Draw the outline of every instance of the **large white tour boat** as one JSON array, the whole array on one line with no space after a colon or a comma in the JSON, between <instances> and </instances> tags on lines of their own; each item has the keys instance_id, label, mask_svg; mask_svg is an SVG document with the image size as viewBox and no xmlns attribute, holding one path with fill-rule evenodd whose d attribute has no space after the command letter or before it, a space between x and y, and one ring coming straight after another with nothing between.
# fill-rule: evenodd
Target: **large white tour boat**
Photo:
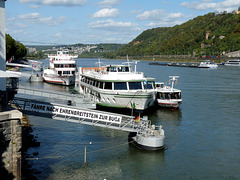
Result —
<instances>
[{"instance_id":1,"label":"large white tour boat","mask_svg":"<svg viewBox=\"0 0 240 180\"><path fill-rule=\"evenodd\" d=\"M178 108L179 106L182 102L181 90L173 88L174 84L175 83L177 82L177 78L179 78L179 76L169 76L170 80L169 81L169 86L164 86L164 83L156 83L156 87L157 91L156 97L158 105L162 107L174 108ZM171 87L170 85L171 83Z\"/></svg>"},{"instance_id":2,"label":"large white tour boat","mask_svg":"<svg viewBox=\"0 0 240 180\"><path fill-rule=\"evenodd\" d=\"M115 65L108 65L101 67L90 68L86 68L80 67L78 73L76 77L75 85L77 90L81 93L86 95L91 98L94 99L97 105L108 107L121 108L133 109L142 111L154 105L156 92L155 87L155 78L151 78L145 77L143 72L137 72L136 67L137 63L135 63L135 69L133 69L128 61L127 64Z\"/></svg>"},{"instance_id":3,"label":"large white tour boat","mask_svg":"<svg viewBox=\"0 0 240 180\"><path fill-rule=\"evenodd\" d=\"M77 58L77 56L75 55L71 55L70 56L69 51L57 51L57 55L49 55L48 57L50 58L49 63L49 67L43 71L43 78L45 82L63 85L69 86L67 85L74 85L75 83L76 62L77 61L73 58Z\"/></svg>"},{"instance_id":4,"label":"large white tour boat","mask_svg":"<svg viewBox=\"0 0 240 180\"><path fill-rule=\"evenodd\" d=\"M223 65L230 66L240 66L240 59L235 59L231 60L229 60Z\"/></svg>"}]
</instances>

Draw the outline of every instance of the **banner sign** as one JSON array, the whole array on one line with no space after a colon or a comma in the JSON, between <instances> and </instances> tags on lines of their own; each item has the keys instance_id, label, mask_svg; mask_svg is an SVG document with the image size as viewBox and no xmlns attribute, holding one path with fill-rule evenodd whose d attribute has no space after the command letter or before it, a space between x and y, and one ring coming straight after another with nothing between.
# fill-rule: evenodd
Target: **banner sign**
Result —
<instances>
[{"instance_id":1,"label":"banner sign","mask_svg":"<svg viewBox=\"0 0 240 180\"><path fill-rule=\"evenodd\" d=\"M99 121L114 123L119 124L121 123L122 117L120 116L112 115L104 113L91 111L77 109L64 107L52 105L37 103L28 103L29 106L25 106L25 110L35 112L43 113L60 115L65 116L69 116L73 117L82 118Z\"/></svg>"}]
</instances>

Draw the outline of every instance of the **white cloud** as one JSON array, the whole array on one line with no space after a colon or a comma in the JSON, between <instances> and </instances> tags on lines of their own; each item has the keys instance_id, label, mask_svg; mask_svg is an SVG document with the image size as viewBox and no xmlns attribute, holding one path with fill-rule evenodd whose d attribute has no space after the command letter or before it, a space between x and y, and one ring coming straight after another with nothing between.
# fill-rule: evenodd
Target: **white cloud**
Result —
<instances>
[{"instance_id":1,"label":"white cloud","mask_svg":"<svg viewBox=\"0 0 240 180\"><path fill-rule=\"evenodd\" d=\"M121 3L120 2L123 0L104 0L98 3L100 6L100 7L104 7L107 8L108 7L109 8L117 5Z\"/></svg>"},{"instance_id":2,"label":"white cloud","mask_svg":"<svg viewBox=\"0 0 240 180\"><path fill-rule=\"evenodd\" d=\"M137 15L137 19L140 20L162 20L167 21L165 20L169 21L167 20L182 18L184 15L181 13L165 13L165 10L157 9L150 11L146 11L141 14Z\"/></svg>"},{"instance_id":3,"label":"white cloud","mask_svg":"<svg viewBox=\"0 0 240 180\"><path fill-rule=\"evenodd\" d=\"M26 3L39 2L39 0L19 0L20 3Z\"/></svg>"},{"instance_id":4,"label":"white cloud","mask_svg":"<svg viewBox=\"0 0 240 180\"><path fill-rule=\"evenodd\" d=\"M140 20L144 20L157 19L161 18L164 14L164 10L156 9L151 11L146 11L141 14L137 15L137 19Z\"/></svg>"},{"instance_id":5,"label":"white cloud","mask_svg":"<svg viewBox=\"0 0 240 180\"><path fill-rule=\"evenodd\" d=\"M28 7L32 9L36 9L40 7L39 5L29 5Z\"/></svg>"},{"instance_id":6,"label":"white cloud","mask_svg":"<svg viewBox=\"0 0 240 180\"><path fill-rule=\"evenodd\" d=\"M94 29L100 29L112 31L113 30L120 30L125 29L129 31L134 30L134 29L137 30L139 29L137 24L136 24L129 22L118 22L111 20L103 20L105 21L101 21L93 22L88 24L88 27Z\"/></svg>"},{"instance_id":7,"label":"white cloud","mask_svg":"<svg viewBox=\"0 0 240 180\"><path fill-rule=\"evenodd\" d=\"M58 33L53 36L56 38L61 38L62 36L62 34L60 33Z\"/></svg>"},{"instance_id":8,"label":"white cloud","mask_svg":"<svg viewBox=\"0 0 240 180\"><path fill-rule=\"evenodd\" d=\"M175 21L153 21L145 25L145 27L171 27L178 24L179 25L185 22L184 20L177 20Z\"/></svg>"},{"instance_id":9,"label":"white cloud","mask_svg":"<svg viewBox=\"0 0 240 180\"><path fill-rule=\"evenodd\" d=\"M88 1L89 0L19 0L20 3L36 3L41 5L56 6L81 6L85 5Z\"/></svg>"},{"instance_id":10,"label":"white cloud","mask_svg":"<svg viewBox=\"0 0 240 180\"><path fill-rule=\"evenodd\" d=\"M40 24L46 24L50 26L56 26L64 22L66 18L63 16L57 18L49 17L43 17L39 14L41 13L28 13L30 14L26 14L18 15L17 18L26 22L26 23L35 24L39 23Z\"/></svg>"},{"instance_id":11,"label":"white cloud","mask_svg":"<svg viewBox=\"0 0 240 180\"><path fill-rule=\"evenodd\" d=\"M114 8L110 9L106 8L104 9L102 9L95 13L92 17L95 18L103 18L110 17L114 17L118 16L119 12L119 10Z\"/></svg>"},{"instance_id":12,"label":"white cloud","mask_svg":"<svg viewBox=\"0 0 240 180\"><path fill-rule=\"evenodd\" d=\"M203 1L186 2L181 3L180 5L184 7L186 7L190 9L199 10L210 10L218 11L223 12L221 11L226 11L230 12L234 10L237 10L240 5L240 0L225 0L221 2L212 2L208 0L201 0Z\"/></svg>"}]
</instances>

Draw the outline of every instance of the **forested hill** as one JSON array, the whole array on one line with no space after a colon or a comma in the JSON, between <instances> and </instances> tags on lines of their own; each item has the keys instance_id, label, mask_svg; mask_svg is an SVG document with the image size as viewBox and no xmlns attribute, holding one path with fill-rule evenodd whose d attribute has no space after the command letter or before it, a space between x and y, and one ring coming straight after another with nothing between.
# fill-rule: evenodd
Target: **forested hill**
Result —
<instances>
[{"instance_id":1,"label":"forested hill","mask_svg":"<svg viewBox=\"0 0 240 180\"><path fill-rule=\"evenodd\" d=\"M174 54L194 54L199 55L204 53L206 55L210 55L213 53L221 55L224 51L225 52L240 50L240 14L228 13L225 12L220 14L210 13L203 16L199 16L180 25L177 25L173 27L161 27L147 30L142 33L131 42L126 45L117 52L117 56L124 56L127 54L131 56L153 55Z\"/></svg>"}]
</instances>

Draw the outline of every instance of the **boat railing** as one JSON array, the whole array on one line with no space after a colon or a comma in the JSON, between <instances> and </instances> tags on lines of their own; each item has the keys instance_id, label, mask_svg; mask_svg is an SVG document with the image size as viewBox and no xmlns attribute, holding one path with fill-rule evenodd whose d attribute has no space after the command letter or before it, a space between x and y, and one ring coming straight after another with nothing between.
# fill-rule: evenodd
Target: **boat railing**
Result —
<instances>
[{"instance_id":1,"label":"boat railing","mask_svg":"<svg viewBox=\"0 0 240 180\"><path fill-rule=\"evenodd\" d=\"M96 71L94 72L104 71L105 69L105 67L81 67L81 71L82 73L90 71Z\"/></svg>"}]
</instances>

